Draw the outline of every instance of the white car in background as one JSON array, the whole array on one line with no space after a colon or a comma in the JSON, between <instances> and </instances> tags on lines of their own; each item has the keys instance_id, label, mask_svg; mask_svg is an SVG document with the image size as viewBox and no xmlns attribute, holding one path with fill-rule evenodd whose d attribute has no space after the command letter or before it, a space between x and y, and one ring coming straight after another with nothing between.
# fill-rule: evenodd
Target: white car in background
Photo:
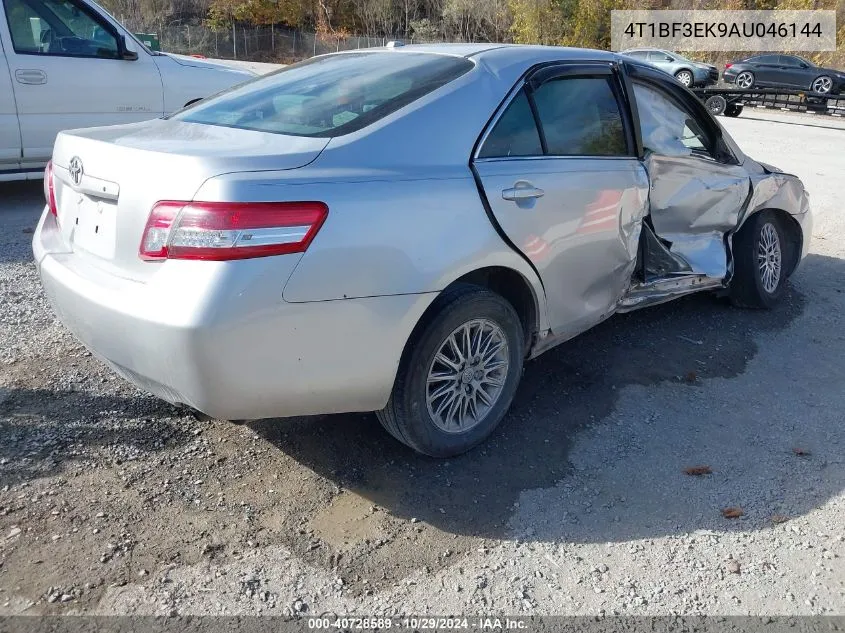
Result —
<instances>
[{"instance_id":1,"label":"white car in background","mask_svg":"<svg viewBox=\"0 0 845 633\"><path fill-rule=\"evenodd\" d=\"M0 0L0 128L0 180L40 179L51 154L57 133L61 130L135 122L158 117L254 77L255 73L188 57L166 55L149 50L100 6L84 0Z\"/></svg>"}]
</instances>

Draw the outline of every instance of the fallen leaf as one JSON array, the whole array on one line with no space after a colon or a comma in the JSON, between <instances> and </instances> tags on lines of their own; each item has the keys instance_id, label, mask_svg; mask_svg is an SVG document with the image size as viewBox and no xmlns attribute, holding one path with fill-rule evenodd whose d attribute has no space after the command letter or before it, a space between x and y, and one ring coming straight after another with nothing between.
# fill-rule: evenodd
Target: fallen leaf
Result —
<instances>
[{"instance_id":1,"label":"fallen leaf","mask_svg":"<svg viewBox=\"0 0 845 633\"><path fill-rule=\"evenodd\" d=\"M686 374L684 378L687 383L695 383L697 379L697 377L696 372L692 371L691 371Z\"/></svg>"},{"instance_id":2,"label":"fallen leaf","mask_svg":"<svg viewBox=\"0 0 845 633\"><path fill-rule=\"evenodd\" d=\"M784 515L776 514L771 517L771 521L776 524L786 523L789 519L790 518Z\"/></svg>"},{"instance_id":3,"label":"fallen leaf","mask_svg":"<svg viewBox=\"0 0 845 633\"><path fill-rule=\"evenodd\" d=\"M705 475L712 474L712 470L709 466L701 465L687 468L683 471L686 475L693 476L700 476Z\"/></svg>"},{"instance_id":4,"label":"fallen leaf","mask_svg":"<svg viewBox=\"0 0 845 633\"><path fill-rule=\"evenodd\" d=\"M805 456L810 456L812 453L808 450L798 447L793 447L793 453L798 456L804 457Z\"/></svg>"},{"instance_id":5,"label":"fallen leaf","mask_svg":"<svg viewBox=\"0 0 845 633\"><path fill-rule=\"evenodd\" d=\"M732 519L738 518L744 515L743 510L739 507L730 507L722 509L723 518Z\"/></svg>"}]
</instances>

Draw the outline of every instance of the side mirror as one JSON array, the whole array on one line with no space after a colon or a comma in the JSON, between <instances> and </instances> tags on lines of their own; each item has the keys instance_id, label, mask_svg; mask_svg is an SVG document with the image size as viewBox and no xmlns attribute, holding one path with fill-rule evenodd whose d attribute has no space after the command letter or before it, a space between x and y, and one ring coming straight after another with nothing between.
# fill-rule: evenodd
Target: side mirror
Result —
<instances>
[{"instance_id":1,"label":"side mirror","mask_svg":"<svg viewBox=\"0 0 845 633\"><path fill-rule=\"evenodd\" d=\"M126 38L124 35L120 35L118 39L118 49L119 57L124 60L129 61L134 61L138 59L138 53L134 51L128 49L126 43Z\"/></svg>"}]
</instances>

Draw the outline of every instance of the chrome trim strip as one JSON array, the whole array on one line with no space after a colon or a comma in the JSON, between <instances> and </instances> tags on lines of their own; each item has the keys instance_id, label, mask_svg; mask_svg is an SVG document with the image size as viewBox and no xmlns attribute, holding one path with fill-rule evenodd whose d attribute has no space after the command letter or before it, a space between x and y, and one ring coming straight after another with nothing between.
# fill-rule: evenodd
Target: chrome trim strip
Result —
<instances>
[{"instance_id":1,"label":"chrome trim strip","mask_svg":"<svg viewBox=\"0 0 845 633\"><path fill-rule=\"evenodd\" d=\"M241 231L236 239L234 247L250 247L294 243L302 241L312 227L311 225L303 225L305 226L273 227L258 229L246 229Z\"/></svg>"}]
</instances>

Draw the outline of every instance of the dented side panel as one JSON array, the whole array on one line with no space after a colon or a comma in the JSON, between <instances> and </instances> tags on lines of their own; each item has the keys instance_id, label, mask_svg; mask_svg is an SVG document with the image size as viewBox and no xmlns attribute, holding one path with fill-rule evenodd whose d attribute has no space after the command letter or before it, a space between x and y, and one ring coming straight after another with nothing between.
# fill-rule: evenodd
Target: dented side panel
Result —
<instances>
[{"instance_id":1,"label":"dented side panel","mask_svg":"<svg viewBox=\"0 0 845 633\"><path fill-rule=\"evenodd\" d=\"M794 215L805 215L809 210L809 200L803 185L798 177L788 174L771 171L755 162L748 160L746 166L751 174L753 190L746 212L740 220L740 225L748 216L765 209L779 209ZM759 172L755 167L760 166Z\"/></svg>"},{"instance_id":2,"label":"dented side panel","mask_svg":"<svg viewBox=\"0 0 845 633\"><path fill-rule=\"evenodd\" d=\"M657 236L667 242L671 253L687 262L693 274L700 274L712 278L724 279L730 270L725 236L736 228L748 200L751 184L748 172L742 165L716 161L713 157L719 155L718 141L705 131L708 127L670 94L656 87L637 82L634 87L643 146L645 151L644 164L650 180L649 206L652 225Z\"/></svg>"},{"instance_id":3,"label":"dented side panel","mask_svg":"<svg viewBox=\"0 0 845 633\"><path fill-rule=\"evenodd\" d=\"M481 181L492 212L501 229L537 270L543 282L548 301L550 325L555 338L570 338L613 313L619 301L628 290L636 264L642 221L647 213L648 181L643 165L634 158L548 158L478 159L474 165ZM520 200L504 199L510 189L528 187L543 191L539 197Z\"/></svg>"},{"instance_id":4,"label":"dented side panel","mask_svg":"<svg viewBox=\"0 0 845 633\"><path fill-rule=\"evenodd\" d=\"M721 279L727 275L728 260L725 243L725 235L735 229L739 222L749 196L751 184L748 174L741 166L723 164L693 156L663 156L651 153L644 160L651 184L649 204L652 222L657 235L671 243L670 250L683 258L694 272Z\"/></svg>"}]
</instances>

